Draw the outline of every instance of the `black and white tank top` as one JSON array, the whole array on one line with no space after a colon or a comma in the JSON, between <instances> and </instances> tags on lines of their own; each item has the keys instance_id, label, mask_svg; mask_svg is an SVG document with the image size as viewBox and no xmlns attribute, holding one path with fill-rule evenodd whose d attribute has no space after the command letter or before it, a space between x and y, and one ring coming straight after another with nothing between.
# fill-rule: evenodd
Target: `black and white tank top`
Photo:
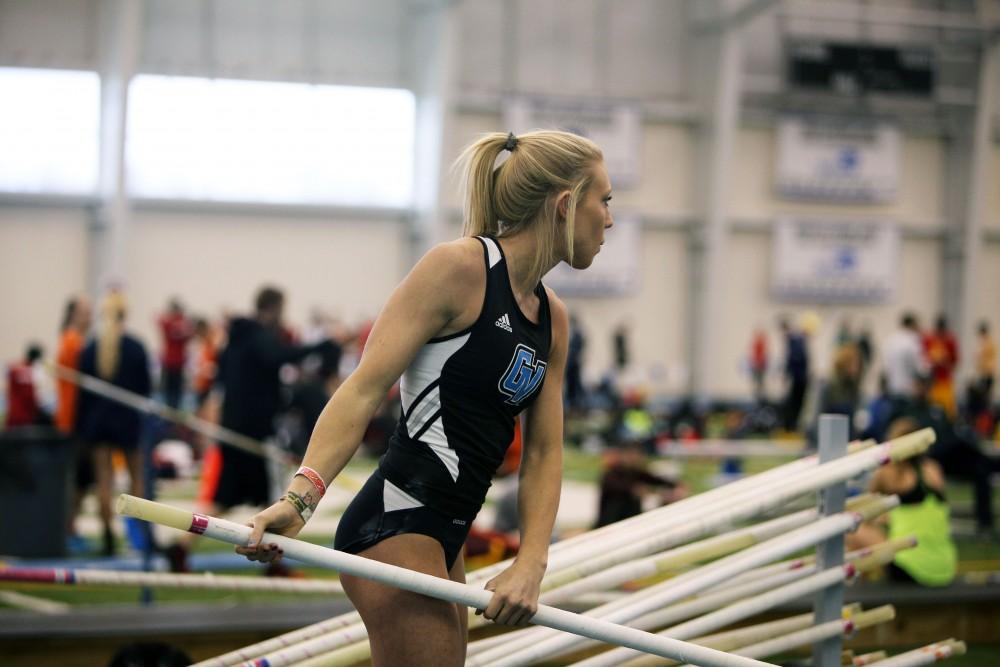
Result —
<instances>
[{"instance_id":1,"label":"black and white tank top","mask_svg":"<svg viewBox=\"0 0 1000 667\"><path fill-rule=\"evenodd\" d=\"M534 288L540 304L537 324L529 320L519 309L510 284L506 260L498 242L491 237L477 237L483 246L486 269L486 287L482 309L476 322L465 330L426 342L401 378L402 415L379 467L389 483L385 487L386 510L428 506L453 516L459 523L472 520L481 506L493 476L513 438L515 417L535 401L544 383L551 341L551 328L548 298L541 282Z\"/></svg>"}]
</instances>

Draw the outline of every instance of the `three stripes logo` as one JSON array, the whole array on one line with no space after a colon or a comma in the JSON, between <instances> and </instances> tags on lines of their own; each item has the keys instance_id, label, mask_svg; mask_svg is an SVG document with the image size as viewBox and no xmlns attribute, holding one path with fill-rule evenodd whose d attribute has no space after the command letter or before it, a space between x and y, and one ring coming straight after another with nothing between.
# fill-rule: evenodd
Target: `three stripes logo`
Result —
<instances>
[{"instance_id":1,"label":"three stripes logo","mask_svg":"<svg viewBox=\"0 0 1000 667\"><path fill-rule=\"evenodd\" d=\"M509 317L508 313L504 313L501 317L496 320L495 325L496 326L510 333L513 331L511 326Z\"/></svg>"}]
</instances>

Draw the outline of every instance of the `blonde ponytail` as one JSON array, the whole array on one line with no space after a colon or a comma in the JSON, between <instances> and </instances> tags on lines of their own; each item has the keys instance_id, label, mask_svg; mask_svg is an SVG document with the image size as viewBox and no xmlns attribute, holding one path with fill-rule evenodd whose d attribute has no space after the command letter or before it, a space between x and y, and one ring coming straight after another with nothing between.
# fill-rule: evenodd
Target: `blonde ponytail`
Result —
<instances>
[{"instance_id":1,"label":"blonde ponytail","mask_svg":"<svg viewBox=\"0 0 1000 667\"><path fill-rule=\"evenodd\" d=\"M121 340L124 333L125 303L124 297L118 292L113 292L106 297L102 306L102 317L103 321L97 343L97 356L96 363L98 376L111 382L117 372L120 360Z\"/></svg>"}]
</instances>

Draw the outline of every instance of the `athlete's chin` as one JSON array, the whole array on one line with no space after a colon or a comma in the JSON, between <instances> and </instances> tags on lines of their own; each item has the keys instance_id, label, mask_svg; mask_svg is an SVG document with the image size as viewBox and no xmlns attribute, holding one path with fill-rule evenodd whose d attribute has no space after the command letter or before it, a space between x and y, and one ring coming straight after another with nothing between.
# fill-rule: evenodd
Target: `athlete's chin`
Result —
<instances>
[{"instance_id":1,"label":"athlete's chin","mask_svg":"<svg viewBox=\"0 0 1000 667\"><path fill-rule=\"evenodd\" d=\"M587 254L581 253L576 255L575 255L571 264L572 268L579 270L585 269L591 266L597 253Z\"/></svg>"}]
</instances>

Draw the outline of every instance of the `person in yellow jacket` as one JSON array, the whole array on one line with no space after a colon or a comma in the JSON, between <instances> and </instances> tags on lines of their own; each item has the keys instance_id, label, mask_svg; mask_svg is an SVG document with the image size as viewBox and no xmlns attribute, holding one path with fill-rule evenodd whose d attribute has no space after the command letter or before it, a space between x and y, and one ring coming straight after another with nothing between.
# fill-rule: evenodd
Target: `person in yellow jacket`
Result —
<instances>
[{"instance_id":1,"label":"person in yellow jacket","mask_svg":"<svg viewBox=\"0 0 1000 667\"><path fill-rule=\"evenodd\" d=\"M957 566L957 551L950 532L950 512L944 496L945 478L940 466L932 459L922 456L911 459L893 462L877 470L870 481L869 490L873 492L899 495L900 505L885 515L886 526L864 523L855 533L848 535L847 546L851 549L867 547L889 539L912 536L918 538L916 547L898 552L887 570L890 580L901 582L913 582L926 586L946 586L954 580ZM889 430L888 439L893 439L917 430L919 426L915 420L904 416L893 421Z\"/></svg>"}]
</instances>

